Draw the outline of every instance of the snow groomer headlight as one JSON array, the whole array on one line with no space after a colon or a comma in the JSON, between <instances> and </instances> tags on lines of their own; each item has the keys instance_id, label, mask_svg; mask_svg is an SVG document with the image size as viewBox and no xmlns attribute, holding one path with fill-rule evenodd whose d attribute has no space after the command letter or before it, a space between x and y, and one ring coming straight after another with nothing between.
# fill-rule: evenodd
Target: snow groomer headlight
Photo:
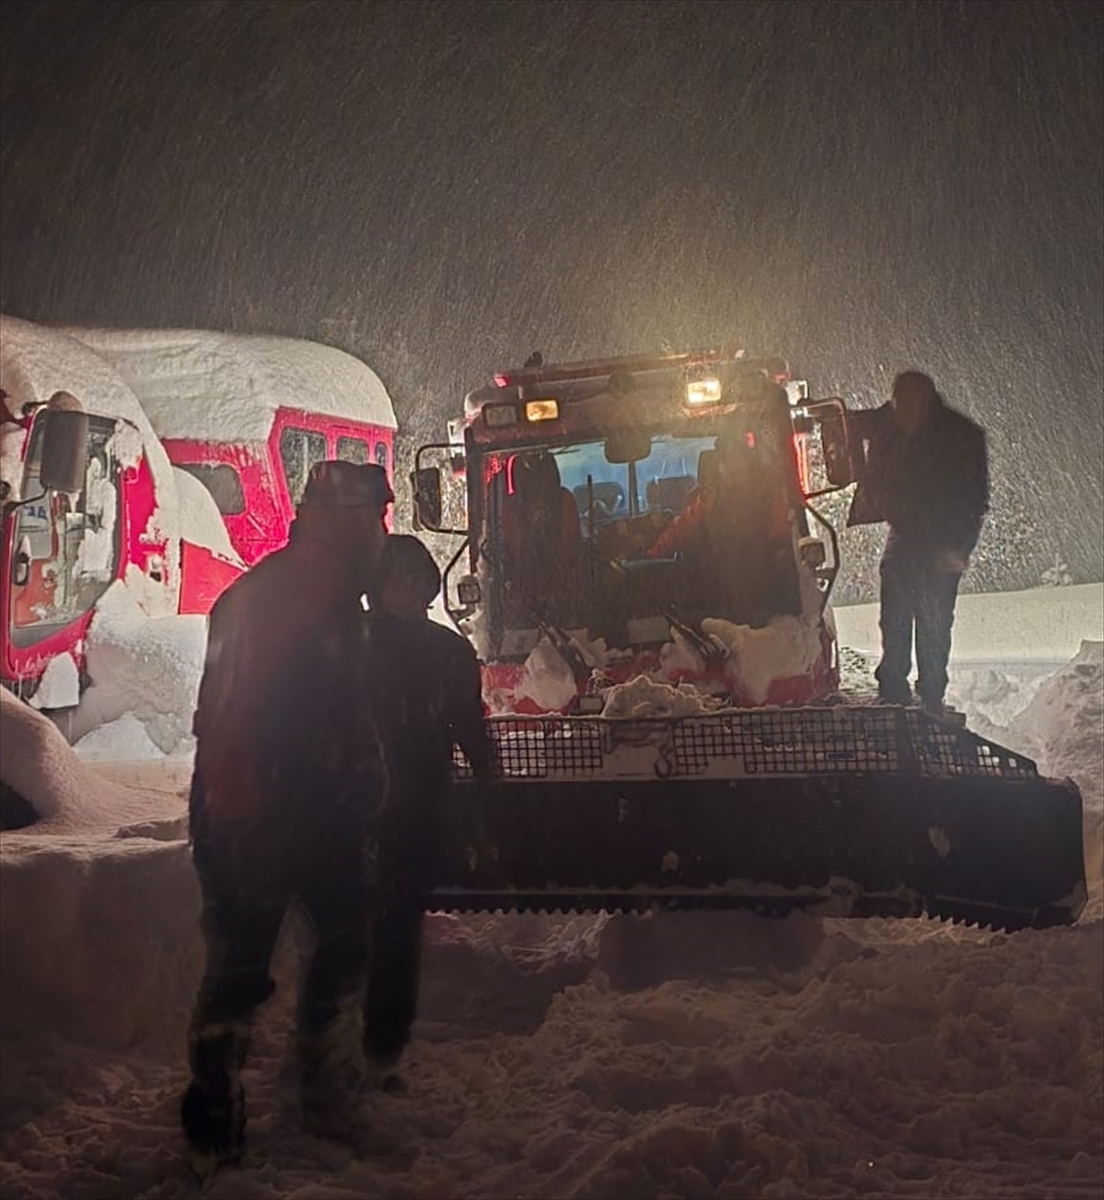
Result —
<instances>
[{"instance_id":1,"label":"snow groomer headlight","mask_svg":"<svg viewBox=\"0 0 1104 1200\"><path fill-rule=\"evenodd\" d=\"M715 376L706 375L689 379L687 383L686 399L688 405L695 407L719 402L722 397L722 387L720 379Z\"/></svg>"},{"instance_id":2,"label":"snow groomer headlight","mask_svg":"<svg viewBox=\"0 0 1104 1200\"><path fill-rule=\"evenodd\" d=\"M525 417L528 422L536 422L559 419L559 404L556 398L540 398L525 401Z\"/></svg>"}]
</instances>

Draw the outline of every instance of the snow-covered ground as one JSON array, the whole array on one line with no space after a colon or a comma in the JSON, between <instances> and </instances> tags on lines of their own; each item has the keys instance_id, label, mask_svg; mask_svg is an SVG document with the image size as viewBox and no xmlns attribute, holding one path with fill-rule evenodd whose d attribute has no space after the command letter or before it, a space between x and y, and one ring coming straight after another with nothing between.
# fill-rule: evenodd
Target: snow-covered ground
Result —
<instances>
[{"instance_id":1,"label":"snow-covered ground","mask_svg":"<svg viewBox=\"0 0 1104 1200\"><path fill-rule=\"evenodd\" d=\"M217 1177L207 1194L216 1197L1099 1197L1104 1189L1104 964L1101 823L1104 799L1104 587L961 598L950 696L977 728L1038 759L1045 772L1073 775L1084 792L1090 905L1075 928L1006 937L918 922L761 920L742 914L672 914L656 918L430 917L419 1019L407 1064L409 1092L369 1100L360 1152L320 1141L299 1131L285 1062L298 929L291 928L276 965L282 986L262 1016L246 1076L253 1160ZM168 760L110 762L114 746L168 745L170 731L147 690L143 704L84 736L84 761L49 776L48 821L0 839L0 1193L5 1197L173 1197L199 1194L183 1163L175 1106L184 1081L183 1031L201 963L197 891L181 829L187 774L186 745ZM877 634L868 608L838 614L849 672L868 672ZM56 758L50 731L35 724L31 743L45 763Z\"/></svg>"}]
</instances>

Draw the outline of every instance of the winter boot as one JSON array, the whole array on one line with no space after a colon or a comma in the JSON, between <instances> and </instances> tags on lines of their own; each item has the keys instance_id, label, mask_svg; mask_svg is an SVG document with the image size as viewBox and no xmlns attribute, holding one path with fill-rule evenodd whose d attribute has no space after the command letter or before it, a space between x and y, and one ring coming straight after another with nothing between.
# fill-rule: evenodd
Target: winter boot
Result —
<instances>
[{"instance_id":1,"label":"winter boot","mask_svg":"<svg viewBox=\"0 0 1104 1200\"><path fill-rule=\"evenodd\" d=\"M243 1090L239 1084L228 1094L216 1095L203 1089L198 1083L192 1082L183 1096L181 1104L181 1119L189 1148L189 1161L193 1171L201 1178L207 1178L223 1166L236 1164L240 1161L244 1148L245 1113Z\"/></svg>"},{"instance_id":2,"label":"winter boot","mask_svg":"<svg viewBox=\"0 0 1104 1200\"><path fill-rule=\"evenodd\" d=\"M361 1125L360 1110L365 1084L364 1061L360 1048L361 1037L357 1023L358 1013L354 1003L343 1004L337 1016L319 1031L298 1035L299 1076L304 1128L314 1135L341 1140L354 1139Z\"/></svg>"}]
</instances>

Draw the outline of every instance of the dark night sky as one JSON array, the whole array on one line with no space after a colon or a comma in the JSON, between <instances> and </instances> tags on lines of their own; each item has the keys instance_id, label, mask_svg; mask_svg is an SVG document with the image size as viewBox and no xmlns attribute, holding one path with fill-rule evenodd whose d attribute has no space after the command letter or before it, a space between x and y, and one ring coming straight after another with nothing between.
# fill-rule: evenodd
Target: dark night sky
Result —
<instances>
[{"instance_id":1,"label":"dark night sky","mask_svg":"<svg viewBox=\"0 0 1104 1200\"><path fill-rule=\"evenodd\" d=\"M734 341L786 357L817 391L880 400L894 372L911 365L931 371L949 399L988 425L996 471L995 510L978 556L977 586L1032 584L1058 551L1084 580L1104 576L1101 445L1104 440L1102 5L1095 0L814 2L326 2L7 3L3 6L0 301L5 312L35 319L140 326L169 324L289 333L339 344L370 361L392 388L406 426L436 434L468 389L539 346L550 359Z\"/></svg>"}]
</instances>

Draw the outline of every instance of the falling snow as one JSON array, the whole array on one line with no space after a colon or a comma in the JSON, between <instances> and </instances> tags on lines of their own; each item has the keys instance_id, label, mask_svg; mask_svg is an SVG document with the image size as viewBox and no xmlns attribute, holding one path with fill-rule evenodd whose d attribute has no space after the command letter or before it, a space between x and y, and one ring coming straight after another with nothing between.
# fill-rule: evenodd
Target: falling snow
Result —
<instances>
[{"instance_id":1,"label":"falling snow","mask_svg":"<svg viewBox=\"0 0 1104 1200\"><path fill-rule=\"evenodd\" d=\"M987 426L994 465L994 507L966 589L1034 587L1059 555L1075 583L1104 578L1102 274L1102 11L1099 3L832 2L566 3L236 3L4 5L0 95L3 109L0 308L18 316L71 323L190 326L312 338L351 351L379 372L395 400L406 443L441 438L465 391L539 347L548 360L722 342L785 356L818 393L877 403L897 370L917 365L931 372L948 399ZM877 534L848 533L840 598L873 595Z\"/></svg>"}]
</instances>

